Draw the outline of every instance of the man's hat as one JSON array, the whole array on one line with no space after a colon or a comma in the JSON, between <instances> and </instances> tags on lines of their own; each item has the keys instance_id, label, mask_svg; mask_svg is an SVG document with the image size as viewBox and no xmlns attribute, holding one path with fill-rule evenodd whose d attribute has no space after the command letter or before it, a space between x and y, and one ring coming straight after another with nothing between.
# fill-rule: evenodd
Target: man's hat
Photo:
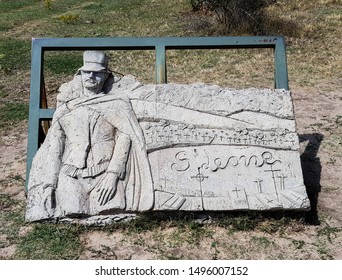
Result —
<instances>
[{"instance_id":1,"label":"man's hat","mask_svg":"<svg viewBox=\"0 0 342 280\"><path fill-rule=\"evenodd\" d=\"M111 72L108 68L108 56L104 53L100 51L84 51L83 58L83 66L79 69L84 71L103 72Z\"/></svg>"}]
</instances>

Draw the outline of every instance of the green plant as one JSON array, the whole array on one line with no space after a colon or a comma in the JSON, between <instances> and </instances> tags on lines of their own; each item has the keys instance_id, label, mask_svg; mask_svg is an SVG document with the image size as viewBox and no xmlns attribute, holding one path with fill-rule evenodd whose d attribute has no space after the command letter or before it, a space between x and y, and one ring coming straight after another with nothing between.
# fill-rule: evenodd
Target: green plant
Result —
<instances>
[{"instance_id":1,"label":"green plant","mask_svg":"<svg viewBox=\"0 0 342 280\"><path fill-rule=\"evenodd\" d=\"M220 250L218 248L219 244L220 245L218 241L213 241L211 244L211 248L215 249L214 250L214 252L212 258L214 260L220 259L219 258Z\"/></svg>"},{"instance_id":2,"label":"green plant","mask_svg":"<svg viewBox=\"0 0 342 280\"><path fill-rule=\"evenodd\" d=\"M0 231L0 235L7 238L1 238L0 243L0 248L7 247L12 245L16 245L21 242L21 238L19 235L20 230L24 225L24 209L25 205L20 201L14 199L8 195L4 194L0 194L0 225L1 223ZM0 257L1 260L1 254Z\"/></svg>"},{"instance_id":3,"label":"green plant","mask_svg":"<svg viewBox=\"0 0 342 280\"><path fill-rule=\"evenodd\" d=\"M187 231L188 231L186 240L190 245L195 244L193 245L198 245L203 238L211 238L213 234L213 231L206 225L201 224L196 222L191 222L188 224Z\"/></svg>"},{"instance_id":4,"label":"green plant","mask_svg":"<svg viewBox=\"0 0 342 280\"><path fill-rule=\"evenodd\" d=\"M254 214L256 213L244 214L240 213L242 214L239 216L227 215L218 219L217 222L218 226L225 228L230 230L230 232L241 231L249 231L255 229L259 223L259 217Z\"/></svg>"},{"instance_id":5,"label":"green plant","mask_svg":"<svg viewBox=\"0 0 342 280\"><path fill-rule=\"evenodd\" d=\"M27 6L31 6L33 1L31 0L17 0L15 1L1 1L1 11L4 12L5 12L16 9L21 9Z\"/></svg>"},{"instance_id":6,"label":"green plant","mask_svg":"<svg viewBox=\"0 0 342 280\"><path fill-rule=\"evenodd\" d=\"M71 75L75 74L76 70L82 65L82 53L77 51L67 52L66 56L66 52L58 51L56 52L47 52L46 55L44 63L44 67L53 74L58 74Z\"/></svg>"},{"instance_id":7,"label":"green plant","mask_svg":"<svg viewBox=\"0 0 342 280\"><path fill-rule=\"evenodd\" d=\"M318 231L318 236L325 236L330 243L332 243L334 237L336 237L338 233L342 231L342 228L332 227L327 224L328 225L326 225Z\"/></svg>"},{"instance_id":8,"label":"green plant","mask_svg":"<svg viewBox=\"0 0 342 280\"><path fill-rule=\"evenodd\" d=\"M256 244L264 249L268 248L269 247L274 244L274 242L270 240L266 237L264 236L260 237L252 236L251 241L256 243Z\"/></svg>"},{"instance_id":9,"label":"green plant","mask_svg":"<svg viewBox=\"0 0 342 280\"><path fill-rule=\"evenodd\" d=\"M75 24L79 18L79 15L71 13L67 13L69 14L66 14L59 16L59 19L63 22L67 24Z\"/></svg>"},{"instance_id":10,"label":"green plant","mask_svg":"<svg viewBox=\"0 0 342 280\"><path fill-rule=\"evenodd\" d=\"M119 230L124 232L127 236L129 236L142 233L149 231L151 231L161 226L160 225L160 224L157 218L156 218L151 214L152 215L142 213L142 214L126 222L114 223L112 225L105 227L99 227L98 229L103 231L112 232Z\"/></svg>"},{"instance_id":11,"label":"green plant","mask_svg":"<svg viewBox=\"0 0 342 280\"><path fill-rule=\"evenodd\" d=\"M0 128L5 128L13 124L22 120L27 119L28 115L28 106L26 103L20 102L4 102L1 107L0 114Z\"/></svg>"},{"instance_id":12,"label":"green plant","mask_svg":"<svg viewBox=\"0 0 342 280\"><path fill-rule=\"evenodd\" d=\"M27 234L19 245L15 257L17 259L77 259L83 248L82 244L79 238L80 233L84 232L85 228L75 225L60 225L43 223L45 224L35 224L33 230Z\"/></svg>"},{"instance_id":13,"label":"green plant","mask_svg":"<svg viewBox=\"0 0 342 280\"><path fill-rule=\"evenodd\" d=\"M52 8L52 0L44 0L44 6L47 10L51 10Z\"/></svg>"},{"instance_id":14,"label":"green plant","mask_svg":"<svg viewBox=\"0 0 342 280\"><path fill-rule=\"evenodd\" d=\"M302 249L305 245L305 241L301 240L294 240L293 238L292 243L295 247L297 249Z\"/></svg>"},{"instance_id":15,"label":"green plant","mask_svg":"<svg viewBox=\"0 0 342 280\"><path fill-rule=\"evenodd\" d=\"M30 40L24 40L13 38L2 38L0 41L0 48L1 52L0 61L0 71L6 74L12 74L18 69L29 69L30 65Z\"/></svg>"},{"instance_id":16,"label":"green plant","mask_svg":"<svg viewBox=\"0 0 342 280\"><path fill-rule=\"evenodd\" d=\"M290 222L290 218L285 216L278 219L276 219L269 217L269 219L265 220L259 227L260 230L267 233L272 234L279 232L281 233L284 229ZM297 224L300 221L296 221Z\"/></svg>"},{"instance_id":17,"label":"green plant","mask_svg":"<svg viewBox=\"0 0 342 280\"><path fill-rule=\"evenodd\" d=\"M4 211L4 210L9 208L15 205L16 203L17 205L17 201L16 201L9 196L4 194L0 194L0 211ZM0 182L1 184L1 180Z\"/></svg>"},{"instance_id":18,"label":"green plant","mask_svg":"<svg viewBox=\"0 0 342 280\"><path fill-rule=\"evenodd\" d=\"M318 241L320 242L313 244L317 247L317 251L319 254L321 259L324 260L333 260L334 258L329 253L329 249L325 243Z\"/></svg>"},{"instance_id":19,"label":"green plant","mask_svg":"<svg viewBox=\"0 0 342 280\"><path fill-rule=\"evenodd\" d=\"M190 0L190 4L193 10L194 11L198 11L202 9L206 9L204 8L206 7L208 2L212 2L211 1L199 0Z\"/></svg>"},{"instance_id":20,"label":"green plant","mask_svg":"<svg viewBox=\"0 0 342 280\"><path fill-rule=\"evenodd\" d=\"M336 118L335 123L339 126L341 126L342 124L342 116L341 115L337 115Z\"/></svg>"}]
</instances>

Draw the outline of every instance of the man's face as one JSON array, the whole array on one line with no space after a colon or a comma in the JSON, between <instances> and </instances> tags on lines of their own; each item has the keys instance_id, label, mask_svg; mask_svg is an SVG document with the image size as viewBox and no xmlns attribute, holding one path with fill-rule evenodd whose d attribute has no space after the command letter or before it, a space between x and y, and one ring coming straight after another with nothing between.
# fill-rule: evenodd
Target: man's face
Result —
<instances>
[{"instance_id":1,"label":"man's face","mask_svg":"<svg viewBox=\"0 0 342 280\"><path fill-rule=\"evenodd\" d=\"M100 93L104 84L104 83L108 77L108 73L106 72L101 72L83 71L82 69L81 73L83 86L87 89L94 92L95 93Z\"/></svg>"}]
</instances>

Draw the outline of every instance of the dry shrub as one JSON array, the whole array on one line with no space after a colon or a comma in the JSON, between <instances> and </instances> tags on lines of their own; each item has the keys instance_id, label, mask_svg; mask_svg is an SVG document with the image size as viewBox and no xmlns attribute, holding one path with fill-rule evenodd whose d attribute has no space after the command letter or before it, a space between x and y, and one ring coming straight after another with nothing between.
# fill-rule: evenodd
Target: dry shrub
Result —
<instances>
[{"instance_id":1,"label":"dry shrub","mask_svg":"<svg viewBox=\"0 0 342 280\"><path fill-rule=\"evenodd\" d=\"M263 28L266 17L265 12L265 8L277 2L274 0L190 0L190 3L194 11L203 10L214 14L219 23L223 25L226 33L233 34L242 34L244 33L259 34L263 33Z\"/></svg>"}]
</instances>

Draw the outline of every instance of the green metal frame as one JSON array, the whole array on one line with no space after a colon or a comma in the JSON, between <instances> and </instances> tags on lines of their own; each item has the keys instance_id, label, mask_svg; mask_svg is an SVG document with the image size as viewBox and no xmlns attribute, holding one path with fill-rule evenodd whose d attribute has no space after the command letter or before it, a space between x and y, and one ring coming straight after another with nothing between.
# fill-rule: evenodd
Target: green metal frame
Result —
<instances>
[{"instance_id":1,"label":"green metal frame","mask_svg":"<svg viewBox=\"0 0 342 280\"><path fill-rule=\"evenodd\" d=\"M41 109L41 93L43 77L43 68L44 54L47 51L66 50L155 50L155 63L156 83L167 83L166 58L166 51L174 49L229 49L252 48L271 48L274 50L275 88L289 90L286 56L285 39L281 36L272 37L268 36L253 36L251 37L156 37L134 38L120 37L122 38L48 38L32 39L31 81L30 94L29 122L28 127L27 163L26 178L26 189L33 157L38 149L39 143L39 125L42 120L51 120L55 109Z\"/></svg>"}]
</instances>

